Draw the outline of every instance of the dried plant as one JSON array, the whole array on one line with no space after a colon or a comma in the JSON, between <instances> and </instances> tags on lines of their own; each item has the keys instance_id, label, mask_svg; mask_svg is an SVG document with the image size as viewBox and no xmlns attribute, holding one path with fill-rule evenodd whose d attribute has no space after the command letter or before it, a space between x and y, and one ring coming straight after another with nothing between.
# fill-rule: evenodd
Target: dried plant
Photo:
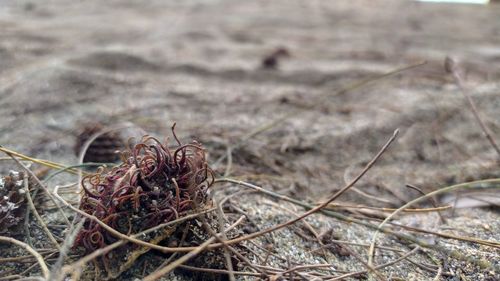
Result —
<instances>
[{"instance_id":1,"label":"dried plant","mask_svg":"<svg viewBox=\"0 0 500 281\"><path fill-rule=\"evenodd\" d=\"M207 192L213 181L213 175L206 162L204 149L197 141L187 144L181 144L172 128L173 135L178 145L173 148L169 148L154 137L146 136L132 148L122 153L122 163L108 171L102 169L95 174L84 177L81 183L83 193L80 205L81 210L96 217L100 220L121 233L128 235L135 234L160 224L174 220L187 214L193 210L194 206L205 206L207 202ZM75 246L84 248L87 253L114 243L118 240L94 221L87 220L76 238ZM131 261L147 250L141 249L136 245L129 245L125 252L139 251L132 257L127 258ZM151 241L159 242L174 231L150 237ZM105 255L102 260L105 265L109 262L109 255Z\"/></svg>"}]
</instances>

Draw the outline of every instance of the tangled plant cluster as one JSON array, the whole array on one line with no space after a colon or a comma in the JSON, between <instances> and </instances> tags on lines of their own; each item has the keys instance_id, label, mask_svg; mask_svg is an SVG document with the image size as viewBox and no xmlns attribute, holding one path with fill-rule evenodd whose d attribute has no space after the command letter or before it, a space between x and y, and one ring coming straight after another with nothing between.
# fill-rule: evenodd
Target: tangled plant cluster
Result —
<instances>
[{"instance_id":1,"label":"tangled plant cluster","mask_svg":"<svg viewBox=\"0 0 500 281\"><path fill-rule=\"evenodd\" d=\"M80 209L89 214L93 215L114 229L126 235L135 234L160 224L174 220L193 210L194 206L203 206L207 199L207 190L213 182L213 174L207 165L204 148L198 143L194 141L188 144L181 144L172 128L173 134L178 144L175 148L169 148L154 137L146 136L132 148L122 153L122 164L106 172L102 170L93 175L87 176L82 179L83 196L81 200ZM82 229L76 238L75 246L84 248L88 253L115 242L119 240L94 221L86 220Z\"/></svg>"}]
</instances>

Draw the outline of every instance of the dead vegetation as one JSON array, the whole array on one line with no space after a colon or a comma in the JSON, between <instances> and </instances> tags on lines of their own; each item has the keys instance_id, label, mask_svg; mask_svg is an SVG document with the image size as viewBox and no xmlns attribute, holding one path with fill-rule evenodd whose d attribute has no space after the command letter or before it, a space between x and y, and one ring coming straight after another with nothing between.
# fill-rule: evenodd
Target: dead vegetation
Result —
<instances>
[{"instance_id":1,"label":"dead vegetation","mask_svg":"<svg viewBox=\"0 0 500 281\"><path fill-rule=\"evenodd\" d=\"M204 6L163 1L141 5L125 1L119 7L99 1L86 1L80 6L57 6L59 0L45 6L32 4L18 10L12 3L2 16L0 54L4 68L0 69L0 127L0 162L0 280L485 280L500 280L499 160L498 88L498 50L492 47L500 29L496 20L498 12L476 8L429 6L387 1L329 2L303 1L222 1ZM176 28L165 30L165 18L187 15ZM462 63L443 58L451 52L467 59ZM178 136L170 128L175 120L179 124ZM115 23L118 18L127 18L124 27ZM459 28L454 17L469 24ZM417 62L390 70L403 62Z\"/></svg>"}]
</instances>

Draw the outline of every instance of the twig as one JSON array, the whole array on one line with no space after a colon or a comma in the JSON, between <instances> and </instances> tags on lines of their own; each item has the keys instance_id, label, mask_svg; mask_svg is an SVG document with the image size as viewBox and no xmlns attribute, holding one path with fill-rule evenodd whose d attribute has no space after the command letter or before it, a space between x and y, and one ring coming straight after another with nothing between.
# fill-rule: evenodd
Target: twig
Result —
<instances>
[{"instance_id":1,"label":"twig","mask_svg":"<svg viewBox=\"0 0 500 281\"><path fill-rule=\"evenodd\" d=\"M367 268L367 272L373 272L378 280L386 280L386 278L371 265L362 259L363 258L359 255L348 246L345 246L345 249L353 256L359 261ZM392 280L390 277L389 280Z\"/></svg>"},{"instance_id":2,"label":"twig","mask_svg":"<svg viewBox=\"0 0 500 281\"><path fill-rule=\"evenodd\" d=\"M47 280L41 277L24 277L22 278L21 278L15 281L45 281Z\"/></svg>"},{"instance_id":3,"label":"twig","mask_svg":"<svg viewBox=\"0 0 500 281\"><path fill-rule=\"evenodd\" d=\"M87 162L85 163L76 165L72 165L59 169L55 172L49 175L44 179L44 183L48 183L53 178L59 174L62 173L66 172L71 169L76 168L94 167L112 165L114 163L101 163Z\"/></svg>"},{"instance_id":4,"label":"twig","mask_svg":"<svg viewBox=\"0 0 500 281\"><path fill-rule=\"evenodd\" d=\"M287 270L282 272L281 274L284 275L288 273L304 269L319 268L334 268L335 266L335 264L311 264L309 265L301 265L293 267Z\"/></svg>"},{"instance_id":5,"label":"twig","mask_svg":"<svg viewBox=\"0 0 500 281\"><path fill-rule=\"evenodd\" d=\"M357 246L369 248L370 246L370 244L366 244L353 242L340 240L330 239L330 243L324 246L325 247L331 246L333 244L343 244ZM385 250L396 252L403 252L405 251L395 248L388 247L384 246L376 245L376 247L380 249ZM311 250L311 252L317 251L320 249L318 248L316 249Z\"/></svg>"},{"instance_id":6,"label":"twig","mask_svg":"<svg viewBox=\"0 0 500 281\"><path fill-rule=\"evenodd\" d=\"M27 244L31 246L31 247L35 247L34 246L32 242L32 239L30 231L30 209L29 207L26 211L24 224L24 228ZM29 191L30 190L26 191L29 192Z\"/></svg>"},{"instance_id":7,"label":"twig","mask_svg":"<svg viewBox=\"0 0 500 281\"><path fill-rule=\"evenodd\" d=\"M313 235L315 239L320 246L317 250L322 250L322 255L325 261L329 263L330 263L326 250L325 251L326 246L323 242L319 233L315 230L311 224L306 221L308 220L302 220L302 222L305 226ZM297 217L300 215L296 213L296 212L273 202L265 202L268 204L285 211L288 212ZM296 233L300 236L302 235L298 233ZM267 259L269 255L267 255L266 258ZM306 237L310 239L312 238Z\"/></svg>"},{"instance_id":8,"label":"twig","mask_svg":"<svg viewBox=\"0 0 500 281\"><path fill-rule=\"evenodd\" d=\"M57 241L54 237L41 217L35 207L30 194L29 188L28 177L28 176L25 172L24 177L24 187L27 200L30 207L35 217L38 221L44 231L47 235L49 239L52 243L57 249L61 249Z\"/></svg>"},{"instance_id":9,"label":"twig","mask_svg":"<svg viewBox=\"0 0 500 281\"><path fill-rule=\"evenodd\" d=\"M56 262L52 267L50 274L52 280L61 280L63 277L63 270L62 270L65 258L67 257L67 254L70 250L78 233L82 227L85 221L82 220L77 224L72 223L62 246L59 252L59 256Z\"/></svg>"},{"instance_id":10,"label":"twig","mask_svg":"<svg viewBox=\"0 0 500 281\"><path fill-rule=\"evenodd\" d=\"M2 236L0 236L0 242L5 242L14 244L24 249L34 256L36 259L41 268L42 274L47 281L49 276L49 271L47 266L42 256L30 246L20 241L13 238Z\"/></svg>"},{"instance_id":11,"label":"twig","mask_svg":"<svg viewBox=\"0 0 500 281\"><path fill-rule=\"evenodd\" d=\"M225 216L222 207L223 200L219 203L213 198L214 203L217 207L217 212L216 212L219 225L220 229L221 236L220 238L217 234L208 223L204 217L205 216L200 216L200 219L207 232L218 240L223 244L225 252L227 267L228 265L228 271L230 272L234 271L228 250L232 252L249 266L263 275L266 274L258 268L253 265L246 257L241 254L235 249L226 243L227 239L226 231L224 228L224 220ZM248 217L245 213L240 219ZM194 205L194 209L198 209L198 205L197 207L195 202ZM227 198L228 200L228 196L222 200ZM234 276L231 277L234 278Z\"/></svg>"},{"instance_id":12,"label":"twig","mask_svg":"<svg viewBox=\"0 0 500 281\"><path fill-rule=\"evenodd\" d=\"M389 204L390 205L394 203L394 202L388 199L378 196L372 195L359 189L353 186L352 191L357 193L362 196L375 201L381 202L385 204Z\"/></svg>"},{"instance_id":13,"label":"twig","mask_svg":"<svg viewBox=\"0 0 500 281\"><path fill-rule=\"evenodd\" d=\"M184 265L179 265L179 268L188 269L186 270L205 272L212 273L225 274L229 274L229 271L227 270L219 269L203 268L190 266ZM248 272L237 271L233 271L232 274L240 275L251 276L260 277L261 275L260 273Z\"/></svg>"},{"instance_id":14,"label":"twig","mask_svg":"<svg viewBox=\"0 0 500 281\"><path fill-rule=\"evenodd\" d=\"M263 264L266 265L268 260L270 256L272 256L283 261L286 261L286 258L283 257L272 252L271 253L272 247L272 245L269 245L269 247L266 247L262 246L251 240L248 240L247 242L253 245L257 248L266 253L266 255L264 259L261 258L262 261L263 259Z\"/></svg>"},{"instance_id":15,"label":"twig","mask_svg":"<svg viewBox=\"0 0 500 281\"><path fill-rule=\"evenodd\" d=\"M414 185L408 184L404 185L408 188L414 189L415 190L419 192L420 194L425 195L425 194L422 189ZM438 205L434 197L430 197L431 204L437 209L438 208L437 205ZM441 209L440 211L439 209L438 214L442 223L446 223L446 220L441 213ZM406 211L408 211L407 209Z\"/></svg>"},{"instance_id":16,"label":"twig","mask_svg":"<svg viewBox=\"0 0 500 281\"><path fill-rule=\"evenodd\" d=\"M28 161L46 166L55 169L64 169L65 165L46 160L38 159L27 156L12 150L6 148L0 145L0 151L1 151L9 155L12 155ZM75 169L71 169L66 172L71 173L76 175L79 172ZM84 172L84 174L89 174L85 172Z\"/></svg>"},{"instance_id":17,"label":"twig","mask_svg":"<svg viewBox=\"0 0 500 281\"><path fill-rule=\"evenodd\" d=\"M225 232L224 226L223 211L221 207L214 198L214 203L217 207L216 213L217 215L219 226L219 232L221 233L221 237L220 242L224 243L227 239L227 236ZM225 248L224 246L224 257L225 255L227 269L229 272L228 276L229 276L230 281L236 281L235 276L233 272L234 270L233 266L227 245ZM208 224L204 223L208 226Z\"/></svg>"},{"instance_id":18,"label":"twig","mask_svg":"<svg viewBox=\"0 0 500 281\"><path fill-rule=\"evenodd\" d=\"M439 266L438 270L435 277L434 277L433 281L439 281L443 271L443 267L441 266Z\"/></svg>"},{"instance_id":19,"label":"twig","mask_svg":"<svg viewBox=\"0 0 500 281\"><path fill-rule=\"evenodd\" d=\"M302 224L303 222L305 226L314 236L314 237L320 246L324 246L324 244L321 240L320 236L316 230L305 220L302 220ZM283 206L280 206L280 205L273 202L265 202L263 203L268 204L274 207L285 211L290 213L296 217L297 217L300 215L295 212Z\"/></svg>"},{"instance_id":20,"label":"twig","mask_svg":"<svg viewBox=\"0 0 500 281\"><path fill-rule=\"evenodd\" d=\"M379 231L383 228L386 223L403 210L411 206L428 198L436 195L454 190L461 188L465 188L473 186L473 184L478 183L484 183L488 182L499 183L500 179L492 179L490 180L485 180L473 182L459 184L446 187L437 190L429 193L425 195L411 201L399 208L387 217L383 222L379 224L378 228L375 231L372 237L372 240L369 252L369 262L371 263L374 252L374 248ZM497 245L494 247L500 248L500 242L494 242L492 241L489 243Z\"/></svg>"},{"instance_id":21,"label":"twig","mask_svg":"<svg viewBox=\"0 0 500 281\"><path fill-rule=\"evenodd\" d=\"M0 278L1 281L16 279L17 280L22 278L22 276L18 274L13 274L15 275L9 275L1 277Z\"/></svg>"},{"instance_id":22,"label":"twig","mask_svg":"<svg viewBox=\"0 0 500 281\"><path fill-rule=\"evenodd\" d=\"M405 259L420 249L419 245L418 247L417 245L415 248L404 255L393 261L380 265L374 267L376 270L381 269L387 267ZM331 279L327 279L331 281L337 280L341 280L346 278L349 277L355 276L360 274L367 273L367 271L365 270L363 271L354 272L346 274L345 274L341 276L335 277Z\"/></svg>"},{"instance_id":23,"label":"twig","mask_svg":"<svg viewBox=\"0 0 500 281\"><path fill-rule=\"evenodd\" d=\"M218 238L217 233L212 229L203 216L201 216L200 219L202 222L207 231L214 237L215 237L224 245L225 249L226 249L232 252L239 258L242 260L249 266L263 275L265 275L265 272L261 271L260 269L256 267L244 256L235 249L226 243L227 239L227 235L225 239L223 238ZM245 216L240 217L245 219ZM227 230L224 230L224 236L226 231ZM221 234L223 233L222 231Z\"/></svg>"},{"instance_id":24,"label":"twig","mask_svg":"<svg viewBox=\"0 0 500 281\"><path fill-rule=\"evenodd\" d=\"M376 210L386 212L392 212L398 209L393 208L390 208L374 207L362 205L352 205L338 204L332 203L325 207L326 210L340 209L345 208L347 209L354 208L358 210L361 209L365 209ZM421 208L409 209L405 209L404 212L413 213L439 212L445 210L452 208L451 204L446 206L438 206L440 207L435 206L434 208Z\"/></svg>"},{"instance_id":25,"label":"twig","mask_svg":"<svg viewBox=\"0 0 500 281\"><path fill-rule=\"evenodd\" d=\"M461 91L466 98L468 102L470 108L475 118L481 129L492 146L497 153L500 160L500 148L497 144L495 140L492 136L492 132L486 125L480 116L475 103L472 99L467 90L464 84L464 81L458 69L458 65L454 60L449 57L445 58L445 66L446 70L450 72L453 76L454 80L461 90Z\"/></svg>"},{"instance_id":26,"label":"twig","mask_svg":"<svg viewBox=\"0 0 500 281\"><path fill-rule=\"evenodd\" d=\"M34 263L18 275L25 276L27 276L25 275L35 267L38 264ZM56 254L58 253L56 252L52 252L54 253L51 253L44 258L44 259L48 261L49 259L50 258Z\"/></svg>"},{"instance_id":27,"label":"twig","mask_svg":"<svg viewBox=\"0 0 500 281\"><path fill-rule=\"evenodd\" d=\"M372 266L368 265L356 252L349 247L346 246L345 248L349 253L349 254L353 256L366 267L367 267L369 271L373 271L378 279L381 280L386 280L384 276L380 273ZM310 268L315 266L313 265L309 265L311 266L300 266L296 267L296 269L305 268ZM355 244L359 245L360 244L354 243L343 243L346 244ZM288 272L289 270L287 272L286 270L283 274ZM317 249L313 250L315 251L319 250ZM369 245L365 245L368 247L369 247ZM332 266L333 266L333 264L329 264Z\"/></svg>"},{"instance_id":28,"label":"twig","mask_svg":"<svg viewBox=\"0 0 500 281\"><path fill-rule=\"evenodd\" d=\"M387 224L406 229L407 230L415 232L430 234L443 238L475 243L496 248L500 248L500 242L493 241L481 239L473 237L464 236L460 236L452 234L434 231L424 229L415 227L408 226L392 222L388 222ZM383 221L382 219L374 218L366 218L369 220Z\"/></svg>"}]
</instances>

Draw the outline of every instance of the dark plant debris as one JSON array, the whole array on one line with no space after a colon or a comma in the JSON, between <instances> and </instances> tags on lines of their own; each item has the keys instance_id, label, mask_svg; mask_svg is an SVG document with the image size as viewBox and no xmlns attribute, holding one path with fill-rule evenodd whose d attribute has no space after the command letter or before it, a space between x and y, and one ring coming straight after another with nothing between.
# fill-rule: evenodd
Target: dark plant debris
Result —
<instances>
[{"instance_id":1,"label":"dark plant debris","mask_svg":"<svg viewBox=\"0 0 500 281\"><path fill-rule=\"evenodd\" d=\"M279 68L279 63L281 59L291 57L291 54L288 49L283 47L279 47L269 54L262 59L261 66L264 69L274 70Z\"/></svg>"},{"instance_id":2,"label":"dark plant debris","mask_svg":"<svg viewBox=\"0 0 500 281\"><path fill-rule=\"evenodd\" d=\"M80 209L89 214L93 215L114 229L126 235L135 234L163 223L177 219L193 211L195 207L208 205L207 191L213 182L212 172L208 166L205 157L205 149L196 141L186 144L180 142L172 129L177 145L171 148L154 137L146 136L130 150L121 153L122 163L110 170L101 169L95 174L84 177L81 183L83 193L81 198ZM118 241L118 239L106 231L94 221L87 220L76 239L75 247L84 249L87 254ZM106 271L114 270L113 277L120 273L140 255L147 250L135 245L127 245L102 257L101 261ZM112 258L118 255L125 255L128 260L118 273L112 266ZM162 234L154 234L150 238L157 243L170 235L173 230L167 230ZM130 254L137 250L139 254Z\"/></svg>"}]
</instances>

